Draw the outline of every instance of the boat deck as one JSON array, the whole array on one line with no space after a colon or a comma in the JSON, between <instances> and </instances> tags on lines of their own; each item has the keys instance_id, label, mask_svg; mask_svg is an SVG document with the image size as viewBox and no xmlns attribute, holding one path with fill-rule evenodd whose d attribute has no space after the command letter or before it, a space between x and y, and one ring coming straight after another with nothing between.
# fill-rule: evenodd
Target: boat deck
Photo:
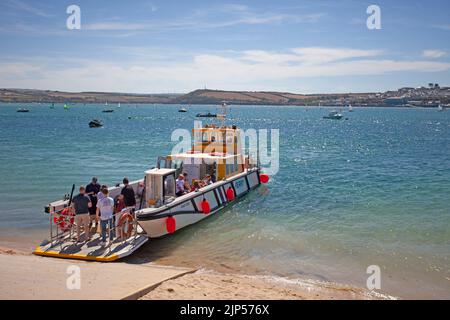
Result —
<instances>
[{"instance_id":1,"label":"boat deck","mask_svg":"<svg viewBox=\"0 0 450 320\"><path fill-rule=\"evenodd\" d=\"M71 259L106 262L112 262L130 255L148 241L148 238L145 233L139 233L124 241L121 241L117 239L109 245L101 246L101 236L97 233L92 236L90 241L77 243L73 235L68 234L64 238L50 242L44 243L37 247L33 253L41 256Z\"/></svg>"}]
</instances>

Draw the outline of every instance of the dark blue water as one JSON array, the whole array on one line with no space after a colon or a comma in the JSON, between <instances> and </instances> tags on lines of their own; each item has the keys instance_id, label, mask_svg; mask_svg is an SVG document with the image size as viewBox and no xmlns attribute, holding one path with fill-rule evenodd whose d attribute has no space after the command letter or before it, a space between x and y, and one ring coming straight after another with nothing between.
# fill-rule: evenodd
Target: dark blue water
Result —
<instances>
[{"instance_id":1,"label":"dark blue water","mask_svg":"<svg viewBox=\"0 0 450 320\"><path fill-rule=\"evenodd\" d=\"M382 272L382 291L405 297L450 297L450 112L421 109L356 108L353 113L344 113L348 120L336 121L321 119L330 109L322 108L232 106L230 118L242 129L280 129L280 169L271 182L220 215L186 230L168 239L154 241L139 254L141 258L152 257L156 261L242 272L267 274L293 278L304 277L348 283L365 287L367 265L379 265ZM48 221L42 209L45 204L69 192L72 184L86 184L93 175L99 176L101 183L114 184L126 176L132 179L142 178L144 171L154 165L157 156L168 154L176 143L169 140L175 128L192 129L195 113L217 110L211 106L192 106L187 114L177 112L179 106L151 105L142 106L124 105L111 114L101 113L102 105L76 105L65 111L60 104L53 110L47 105L30 105L31 113L16 113L17 105L1 104L0 112L0 228L42 229L47 227ZM100 118L106 125L100 129L89 129L87 123L94 118Z\"/></svg>"}]
</instances>

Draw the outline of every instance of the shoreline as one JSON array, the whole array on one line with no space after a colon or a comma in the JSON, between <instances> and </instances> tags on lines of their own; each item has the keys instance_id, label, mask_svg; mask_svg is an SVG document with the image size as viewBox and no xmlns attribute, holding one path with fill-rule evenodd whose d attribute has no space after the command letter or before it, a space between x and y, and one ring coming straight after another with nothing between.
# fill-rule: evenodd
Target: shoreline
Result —
<instances>
[{"instance_id":1,"label":"shoreline","mask_svg":"<svg viewBox=\"0 0 450 320\"><path fill-rule=\"evenodd\" d=\"M149 293L140 298L140 300L166 300L170 299L181 300L294 300L397 300L399 298L364 289L354 287L343 284L333 283L302 279L298 279L292 280L285 278L266 276L221 273L214 271L201 269L195 272L187 274L175 279L166 281L162 283Z\"/></svg>"},{"instance_id":2,"label":"shoreline","mask_svg":"<svg viewBox=\"0 0 450 320\"><path fill-rule=\"evenodd\" d=\"M67 299L97 299L188 300L194 299L205 300L225 299L230 300L356 300L398 299L391 296L372 291L343 284L304 279L293 279L256 275L232 274L203 269L189 269L176 266L170 266L153 263L133 264L121 262L105 263L79 261L53 258L39 257L23 250L0 246L0 259L8 262L1 264L0 279L0 295L5 299L53 299L49 289L54 289L61 286L61 281L65 282L67 276L64 268L71 265L77 265L88 274L90 286L96 286L82 292L65 292L58 298ZM132 275L143 270L146 276L154 276L149 279L136 277L134 282L117 276L127 273ZM108 274L113 277L113 283L104 280L104 269L109 269ZM19 276L27 273L32 264L33 273L27 277ZM43 280L50 270L54 270L48 279ZM116 292L114 296L102 293L111 291ZM98 287L105 286L105 282L109 283L102 292ZM31 287L26 283L34 283ZM62 270L65 272L57 276Z\"/></svg>"}]
</instances>

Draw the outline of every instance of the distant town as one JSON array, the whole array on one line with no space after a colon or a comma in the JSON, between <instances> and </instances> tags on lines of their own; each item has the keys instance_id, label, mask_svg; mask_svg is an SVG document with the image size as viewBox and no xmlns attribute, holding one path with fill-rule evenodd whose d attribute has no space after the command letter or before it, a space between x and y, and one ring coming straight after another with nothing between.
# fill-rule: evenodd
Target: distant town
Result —
<instances>
[{"instance_id":1,"label":"distant town","mask_svg":"<svg viewBox=\"0 0 450 320\"><path fill-rule=\"evenodd\" d=\"M205 89L198 90L185 94L142 94L95 92L82 92L78 93L44 90L18 89L0 89L0 102L7 103L80 103L84 104L95 103L109 103L150 104L154 103L163 104L219 104L225 101L229 104L244 105L282 105L305 106L345 106L350 105L354 106L411 107L437 107L441 105L445 107L450 107L450 86L441 87L438 83L429 83L428 85L419 87L404 87L394 91L371 93L347 93L325 94L301 94L282 92L258 91L229 91Z\"/></svg>"}]
</instances>

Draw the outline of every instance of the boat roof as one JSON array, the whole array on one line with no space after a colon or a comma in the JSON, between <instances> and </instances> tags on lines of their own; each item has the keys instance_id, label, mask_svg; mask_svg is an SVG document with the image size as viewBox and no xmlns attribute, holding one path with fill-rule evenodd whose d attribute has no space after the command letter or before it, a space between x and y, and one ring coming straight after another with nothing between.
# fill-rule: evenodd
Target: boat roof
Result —
<instances>
[{"instance_id":1,"label":"boat roof","mask_svg":"<svg viewBox=\"0 0 450 320\"><path fill-rule=\"evenodd\" d=\"M170 174L176 171L175 169L165 168L154 168L149 170L148 169L145 173L145 174L152 173L154 175L159 175L164 176L168 174Z\"/></svg>"},{"instance_id":2,"label":"boat roof","mask_svg":"<svg viewBox=\"0 0 450 320\"><path fill-rule=\"evenodd\" d=\"M203 153L199 152L197 153L182 153L178 154L170 155L171 158L175 160L182 160L195 159L216 160L223 160L232 159L237 155L231 154L211 153Z\"/></svg>"}]
</instances>

